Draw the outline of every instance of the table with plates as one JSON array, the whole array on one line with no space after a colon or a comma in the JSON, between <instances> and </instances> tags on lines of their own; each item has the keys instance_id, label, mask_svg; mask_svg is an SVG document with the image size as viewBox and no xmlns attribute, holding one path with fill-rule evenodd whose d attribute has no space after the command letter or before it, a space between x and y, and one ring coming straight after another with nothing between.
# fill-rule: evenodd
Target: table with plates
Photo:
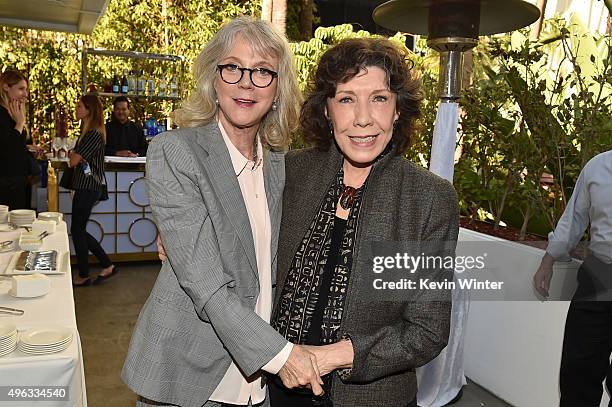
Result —
<instances>
[{"instance_id":1,"label":"table with plates","mask_svg":"<svg viewBox=\"0 0 612 407\"><path fill-rule=\"evenodd\" d=\"M4 386L47 388L51 386L65 386L68 390L68 401L0 401L0 406L87 406L82 353L79 335L77 330L69 261L62 263L62 274L48 275L51 285L48 294L35 298L16 298L11 295L11 278L4 274L7 266L17 251L0 252L0 307L11 308L25 311L23 315L9 314L0 312L0 355L4 352L5 356L0 356L0 388ZM65 221L57 225L57 231L44 239L40 250L55 250L59 253L67 253L69 249L68 237ZM12 230L8 228L0 228L0 241L13 240L15 250L22 229ZM6 395L0 395L0 399L7 400Z\"/></svg>"}]
</instances>

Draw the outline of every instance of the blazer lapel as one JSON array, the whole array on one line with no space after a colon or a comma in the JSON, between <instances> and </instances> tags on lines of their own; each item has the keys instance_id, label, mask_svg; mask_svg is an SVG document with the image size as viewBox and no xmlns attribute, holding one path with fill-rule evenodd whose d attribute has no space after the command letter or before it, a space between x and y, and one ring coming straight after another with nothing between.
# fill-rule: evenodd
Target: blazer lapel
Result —
<instances>
[{"instance_id":1,"label":"blazer lapel","mask_svg":"<svg viewBox=\"0 0 612 407\"><path fill-rule=\"evenodd\" d=\"M308 164L300 168L286 168L288 176L287 183L292 182L292 186L286 185L286 190L290 189L291 193L285 192L283 196L283 211L288 210L287 213L283 213L283 227L279 234L281 255L279 256L277 281L278 285L276 295L276 299L278 300L294 255L318 211L327 191L340 168L342 161L342 156L333 144L329 151L311 155Z\"/></svg>"},{"instance_id":2,"label":"blazer lapel","mask_svg":"<svg viewBox=\"0 0 612 407\"><path fill-rule=\"evenodd\" d=\"M257 265L253 238L247 211L237 178L232 165L230 156L217 124L213 122L206 126L198 129L198 142L209 154L203 161L204 167L209 175L210 182L218 199L230 222L235 230L256 279L258 281Z\"/></svg>"},{"instance_id":3,"label":"blazer lapel","mask_svg":"<svg viewBox=\"0 0 612 407\"><path fill-rule=\"evenodd\" d=\"M271 223L271 254L272 264L274 264L274 260L277 254L278 242L278 237L280 225L281 209L280 203L285 180L284 154L279 152L270 152L264 148L264 160L263 164L264 180L268 207ZM272 275L272 281L275 281L276 270L273 266Z\"/></svg>"}]
</instances>

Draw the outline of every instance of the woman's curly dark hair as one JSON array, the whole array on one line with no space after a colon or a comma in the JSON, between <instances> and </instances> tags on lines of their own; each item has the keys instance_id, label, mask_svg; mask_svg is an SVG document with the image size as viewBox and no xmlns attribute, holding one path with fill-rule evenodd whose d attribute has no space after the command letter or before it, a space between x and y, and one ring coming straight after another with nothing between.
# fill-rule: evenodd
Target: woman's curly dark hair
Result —
<instances>
[{"instance_id":1,"label":"woman's curly dark hair","mask_svg":"<svg viewBox=\"0 0 612 407\"><path fill-rule=\"evenodd\" d=\"M396 154L402 154L409 146L413 135L416 131L416 121L421 115L421 102L423 95L420 82L412 69L414 64L408 58L407 53L388 40L380 38L361 38L344 40L332 47L323 54L314 75L310 81L306 99L302 106L300 120L301 129L304 141L322 150L329 150L333 137L329 122L325 115L326 100L335 96L337 85L349 81L366 67L378 67L386 73L390 90L397 95L396 107L399 117L394 127L392 139Z\"/></svg>"}]
</instances>

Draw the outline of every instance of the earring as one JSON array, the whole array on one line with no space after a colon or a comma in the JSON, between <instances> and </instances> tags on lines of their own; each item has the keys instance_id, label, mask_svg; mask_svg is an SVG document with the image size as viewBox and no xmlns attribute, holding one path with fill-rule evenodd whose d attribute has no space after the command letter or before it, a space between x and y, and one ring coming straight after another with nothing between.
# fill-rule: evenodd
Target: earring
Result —
<instances>
[{"instance_id":1,"label":"earring","mask_svg":"<svg viewBox=\"0 0 612 407\"><path fill-rule=\"evenodd\" d=\"M277 111L278 108L277 101L275 100L272 105L271 108L272 111Z\"/></svg>"},{"instance_id":2,"label":"earring","mask_svg":"<svg viewBox=\"0 0 612 407\"><path fill-rule=\"evenodd\" d=\"M215 104L218 106L219 105L219 101L217 97L215 100Z\"/></svg>"}]
</instances>

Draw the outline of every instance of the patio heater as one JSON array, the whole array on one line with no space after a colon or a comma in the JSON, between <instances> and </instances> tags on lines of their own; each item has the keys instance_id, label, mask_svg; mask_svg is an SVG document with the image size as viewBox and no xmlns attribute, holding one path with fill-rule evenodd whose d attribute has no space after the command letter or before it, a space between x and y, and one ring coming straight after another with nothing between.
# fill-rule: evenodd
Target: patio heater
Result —
<instances>
[{"instance_id":1,"label":"patio heater","mask_svg":"<svg viewBox=\"0 0 612 407\"><path fill-rule=\"evenodd\" d=\"M459 110L458 102L461 91L464 53L477 45L479 36L512 31L529 25L539 19L540 11L536 6L522 0L391 0L380 5L373 11L373 19L380 26L397 31L427 36L427 45L440 53L439 96L440 102L435 123L430 160L430 171L452 182ZM448 345L438 357L418 371L419 379L418 404L424 407L445 405L455 397L465 382L463 371L463 340L469 305L469 298L465 292L453 290L453 310L451 318L451 334Z\"/></svg>"}]
</instances>

